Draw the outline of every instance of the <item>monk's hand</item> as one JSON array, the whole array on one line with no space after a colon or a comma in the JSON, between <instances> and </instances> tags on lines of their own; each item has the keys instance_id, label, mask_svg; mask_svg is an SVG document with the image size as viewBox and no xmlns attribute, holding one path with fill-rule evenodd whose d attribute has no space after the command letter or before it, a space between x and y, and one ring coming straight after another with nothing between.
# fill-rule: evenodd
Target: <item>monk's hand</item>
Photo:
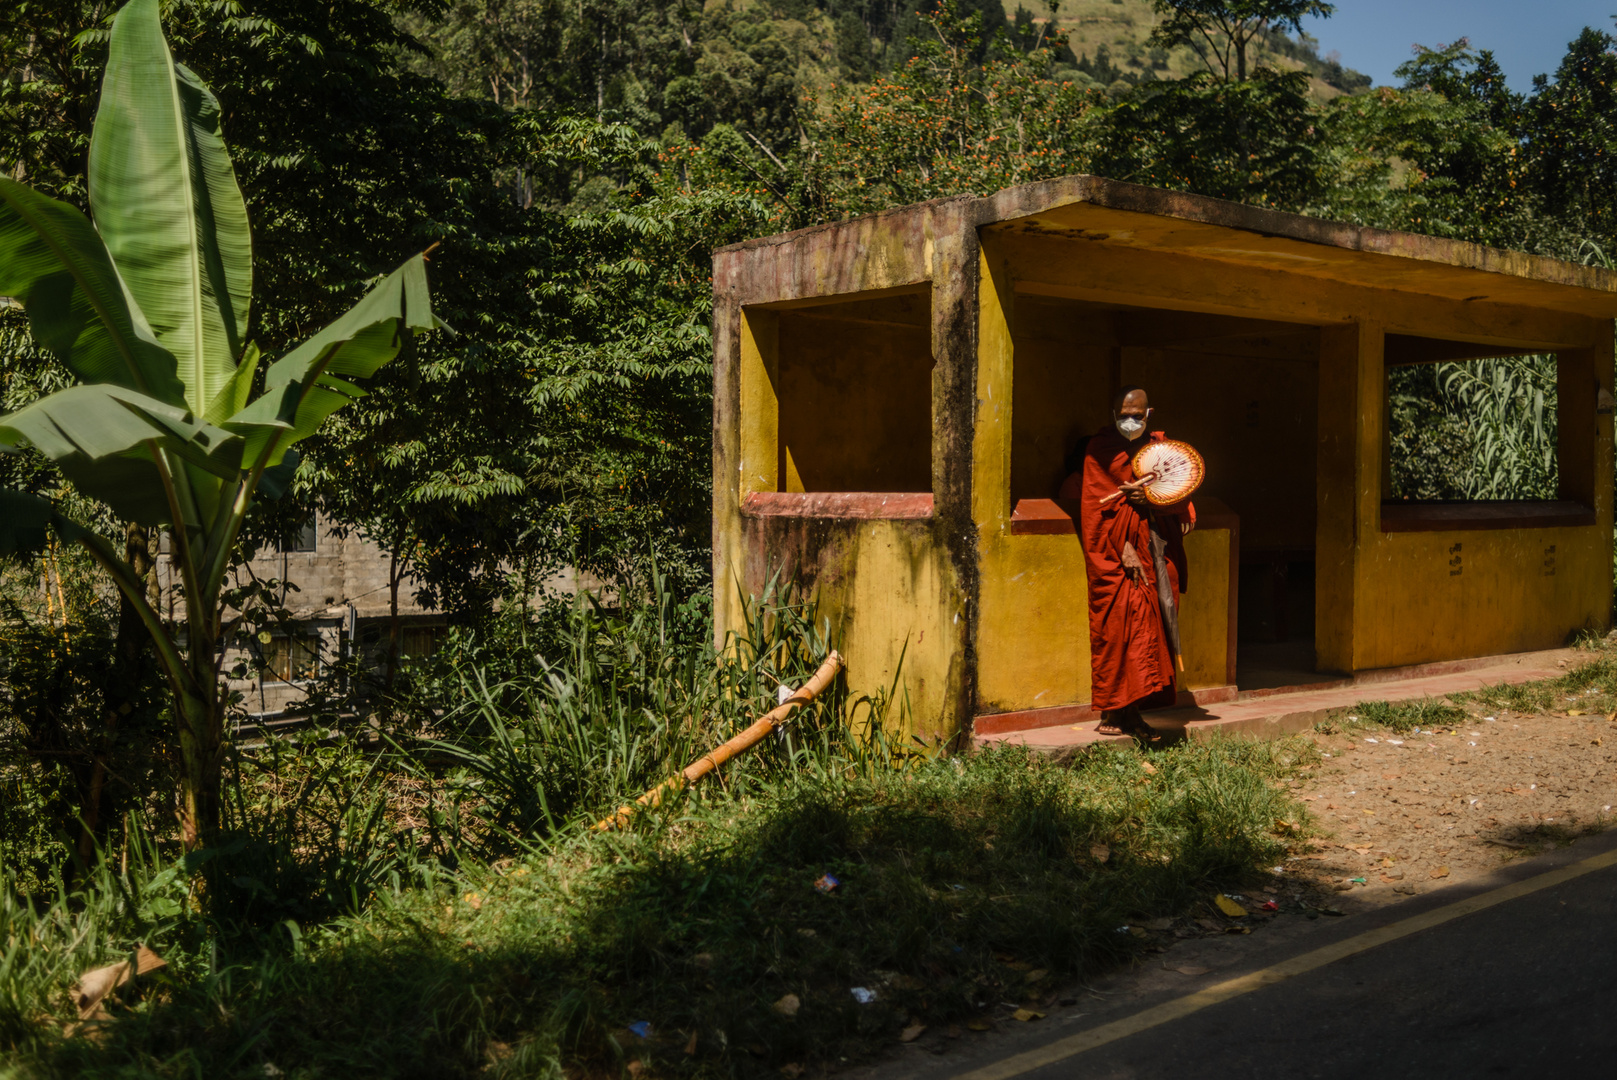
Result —
<instances>
[{"instance_id":1,"label":"monk's hand","mask_svg":"<svg viewBox=\"0 0 1617 1080\"><path fill-rule=\"evenodd\" d=\"M1195 527L1195 522L1185 518L1181 523L1182 536L1188 535Z\"/></svg>"},{"instance_id":2,"label":"monk's hand","mask_svg":"<svg viewBox=\"0 0 1617 1080\"><path fill-rule=\"evenodd\" d=\"M1130 503L1139 506L1147 505L1147 500L1143 490L1147 483L1147 478L1121 484L1120 489Z\"/></svg>"},{"instance_id":3,"label":"monk's hand","mask_svg":"<svg viewBox=\"0 0 1617 1080\"><path fill-rule=\"evenodd\" d=\"M1136 551L1130 542L1125 541L1122 552L1122 562L1126 576L1137 583L1144 583L1144 567Z\"/></svg>"}]
</instances>

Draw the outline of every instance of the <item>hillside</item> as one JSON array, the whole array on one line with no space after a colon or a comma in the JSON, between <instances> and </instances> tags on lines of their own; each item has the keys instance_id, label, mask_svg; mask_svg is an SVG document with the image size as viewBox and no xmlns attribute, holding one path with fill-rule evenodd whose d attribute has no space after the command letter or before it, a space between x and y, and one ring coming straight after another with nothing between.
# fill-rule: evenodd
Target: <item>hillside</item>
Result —
<instances>
[{"instance_id":1,"label":"hillside","mask_svg":"<svg viewBox=\"0 0 1617 1080\"><path fill-rule=\"evenodd\" d=\"M1068 35L1070 55L1061 55L1054 71L1056 77L1119 92L1150 81L1182 78L1206 67L1200 57L1188 45L1169 50L1149 47L1147 40L1158 20L1149 0L1023 0L962 0L962 9L981 12L986 27L1003 22L1010 39L1026 49L1041 41L1055 9L1055 24ZM706 15L710 19L722 13L744 12L755 17L767 12L782 37L796 40L800 56L799 79L808 86L830 81L864 81L905 61L911 54L908 41L927 32L909 1L873 0L707 0ZM1316 40L1276 33L1255 44L1252 65L1307 72L1315 96L1322 100L1368 88L1371 79L1342 65L1338 59L1319 57Z\"/></svg>"},{"instance_id":2,"label":"hillside","mask_svg":"<svg viewBox=\"0 0 1617 1080\"><path fill-rule=\"evenodd\" d=\"M910 44L939 32L916 8L937 9L935 0L708 0L699 8L670 0L629 7L554 4L544 0L452 0L439 18L417 12L401 17L402 28L425 47L403 58L415 72L440 78L453 94L491 98L507 108L573 111L623 121L649 137L702 139L717 126L728 126L778 153L799 145L802 135L796 116L806 93L823 101L832 86L862 85L895 70L915 54ZM1191 48L1153 49L1146 44L1157 18L1148 0L1009 0L955 0L959 14L981 14L984 27L1003 27L1002 40L1029 54L1047 44L1052 20L1070 42L1054 56L1053 74L1058 80L1119 94L1141 84L1183 78L1205 66ZM1367 87L1369 79L1318 56L1314 41L1275 34L1253 45L1252 64L1306 72L1318 101ZM972 59L986 62L992 50L985 38Z\"/></svg>"},{"instance_id":3,"label":"hillside","mask_svg":"<svg viewBox=\"0 0 1617 1080\"><path fill-rule=\"evenodd\" d=\"M1157 21L1150 0L1069 0L1059 5L1058 23L1067 33L1078 71L1104 86L1132 85L1157 79L1179 79L1205 67L1193 50L1184 46L1168 51L1150 48L1145 43ZM1343 66L1338 59L1319 57L1316 40L1305 35L1300 41L1278 32L1259 46L1255 63L1281 70L1300 70L1308 73L1315 95L1323 100L1369 88L1370 78ZM1042 0L1021 0L1022 19L1043 22L1050 17L1049 5ZM1013 9L1007 16L1013 26L1019 19L1019 12Z\"/></svg>"}]
</instances>

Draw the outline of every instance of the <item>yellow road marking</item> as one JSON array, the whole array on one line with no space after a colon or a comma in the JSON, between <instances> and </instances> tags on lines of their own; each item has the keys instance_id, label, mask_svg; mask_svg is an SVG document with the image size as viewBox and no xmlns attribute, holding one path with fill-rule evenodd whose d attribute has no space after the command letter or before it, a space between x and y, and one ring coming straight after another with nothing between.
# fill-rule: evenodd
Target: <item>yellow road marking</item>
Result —
<instances>
[{"instance_id":1,"label":"yellow road marking","mask_svg":"<svg viewBox=\"0 0 1617 1080\"><path fill-rule=\"evenodd\" d=\"M1021 1075L1128 1036L1189 1015L1213 1005L1308 972L1347 957L1488 908L1617 864L1617 850L1612 851L1366 932L1134 1014L957 1076L954 1080L1004 1080Z\"/></svg>"}]
</instances>

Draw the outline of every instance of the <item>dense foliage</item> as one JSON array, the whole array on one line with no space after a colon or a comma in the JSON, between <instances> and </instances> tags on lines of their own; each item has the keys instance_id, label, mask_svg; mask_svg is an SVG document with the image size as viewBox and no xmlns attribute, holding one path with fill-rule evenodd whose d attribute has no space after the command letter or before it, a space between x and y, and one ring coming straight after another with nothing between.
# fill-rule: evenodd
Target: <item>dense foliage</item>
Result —
<instances>
[{"instance_id":1,"label":"dense foliage","mask_svg":"<svg viewBox=\"0 0 1617 1080\"><path fill-rule=\"evenodd\" d=\"M1575 42L1558 73L1523 96L1506 88L1492 59L1458 44L1420 54L1400 71L1403 86L1325 99L1320 60L1284 32L1292 5L1164 4L1155 47L1173 54L1150 80L1101 82L1076 74L1075 58L1094 65L1098 40L1077 41L1063 20L949 0L922 9L843 0L738 6L555 4L534 0L254 0L176 0L166 15L177 50L218 92L247 197L259 263L253 311L275 315L252 331L270 350L330 316L405 253L439 241L437 303L456 333L380 377L381 389L312 446L284 522L254 522L251 535L270 535L318 501L338 520L377 539L427 585L429 601L469 614L486 609L514 571L537 581L564 564L618 574L654 547L667 570L694 587L706 576L708 250L732 240L929 198L1083 171L1335 217L1574 256L1585 238L1607 243L1610 185L1598 181L1611 144L1612 37L1592 28ZM78 0L65 6L23 3L0 17L12 78L0 85L0 159L35 183L76 199L110 5ZM1249 76L1195 58L1189 38L1205 42L1229 13L1253 17Z\"/></svg>"}]
</instances>

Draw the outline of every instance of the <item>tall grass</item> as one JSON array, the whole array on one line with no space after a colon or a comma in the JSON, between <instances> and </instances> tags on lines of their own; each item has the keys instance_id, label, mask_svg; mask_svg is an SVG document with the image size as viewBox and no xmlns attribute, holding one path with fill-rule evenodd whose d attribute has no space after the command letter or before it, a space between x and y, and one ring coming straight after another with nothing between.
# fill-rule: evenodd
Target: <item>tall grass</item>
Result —
<instances>
[{"instance_id":1,"label":"tall grass","mask_svg":"<svg viewBox=\"0 0 1617 1080\"><path fill-rule=\"evenodd\" d=\"M548 835L576 823L592 821L664 780L777 705L780 687L797 688L822 664L831 649L809 603L772 585L760 599L745 600L746 625L715 646L708 619L695 619L661 576L654 574L644 603L616 612L588 593L576 599L565 621L551 633L553 661L533 652L529 663L492 680L486 667L449 653L435 668L431 685L448 686L458 703L423 725L442 734L398 743L426 773L445 774L446 812L435 813L432 827L457 849L497 837ZM796 713L777 739L729 765L713 784L736 798L772 776L802 768L850 767L884 753L882 734L886 700L850 702L840 681L821 699ZM487 830L468 833L467 811Z\"/></svg>"}]
</instances>

